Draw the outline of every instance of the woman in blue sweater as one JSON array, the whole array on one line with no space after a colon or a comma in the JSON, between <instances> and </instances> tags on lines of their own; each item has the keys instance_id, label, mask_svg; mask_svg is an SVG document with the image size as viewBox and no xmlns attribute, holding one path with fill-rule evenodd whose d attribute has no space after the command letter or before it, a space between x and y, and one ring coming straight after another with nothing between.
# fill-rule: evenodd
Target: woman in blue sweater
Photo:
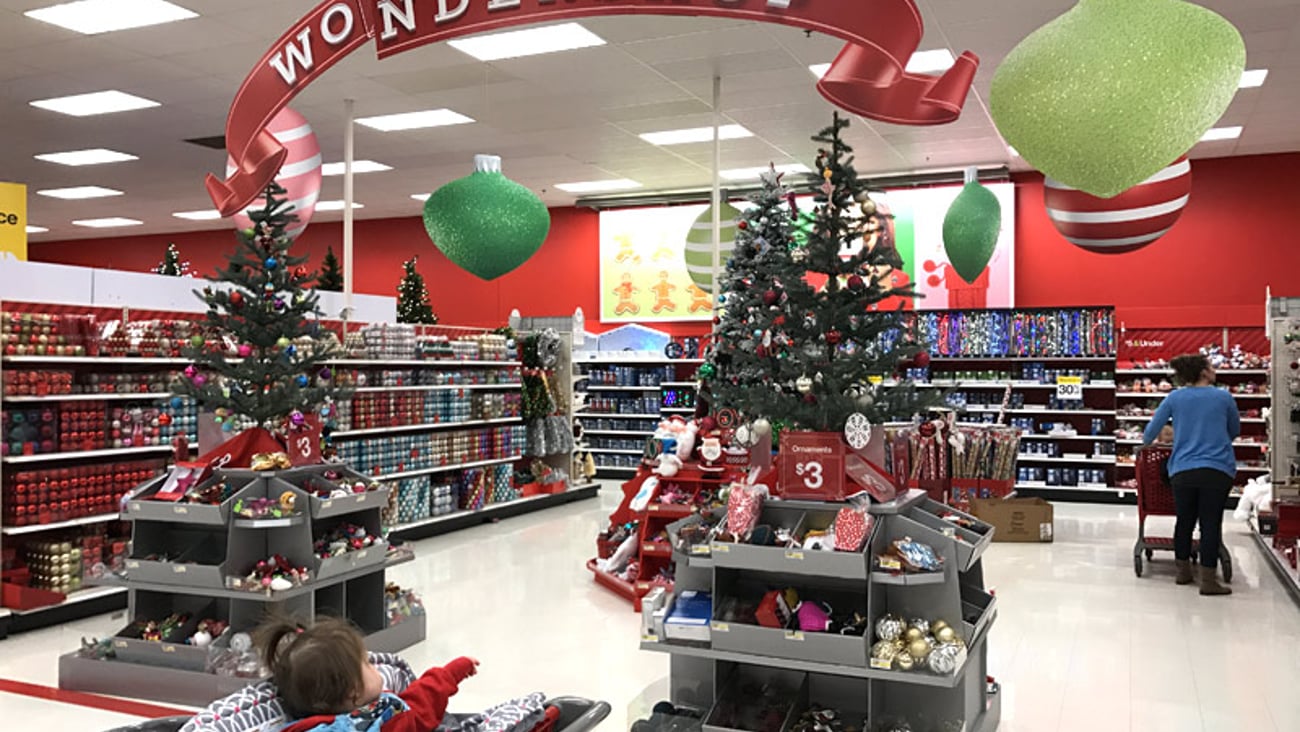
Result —
<instances>
[{"instance_id":1,"label":"woman in blue sweater","mask_svg":"<svg viewBox=\"0 0 1300 732\"><path fill-rule=\"evenodd\" d=\"M1144 432L1144 443L1149 445L1158 437L1162 428L1172 421L1174 429L1173 451L1168 463L1176 506L1175 547L1178 584L1191 584L1194 578L1190 560L1194 527L1200 525L1200 595L1227 595L1232 591L1218 583L1216 572L1220 551L1224 510L1236 474L1236 460L1232 442L1240 433L1239 414L1235 400L1229 393L1213 386L1217 374L1204 355L1195 354L1176 357L1171 364L1182 387L1169 394L1162 402Z\"/></svg>"}]
</instances>

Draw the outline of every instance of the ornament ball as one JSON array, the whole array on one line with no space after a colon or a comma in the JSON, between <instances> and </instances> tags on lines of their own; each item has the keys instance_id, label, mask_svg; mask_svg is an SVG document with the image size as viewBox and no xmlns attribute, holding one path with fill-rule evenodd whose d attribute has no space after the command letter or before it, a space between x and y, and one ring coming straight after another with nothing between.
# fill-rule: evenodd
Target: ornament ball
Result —
<instances>
[{"instance_id":1,"label":"ornament ball","mask_svg":"<svg viewBox=\"0 0 1300 732\"><path fill-rule=\"evenodd\" d=\"M780 297L775 290L767 290L763 296L763 301L765 305L770 306L775 305Z\"/></svg>"},{"instance_id":2,"label":"ornament ball","mask_svg":"<svg viewBox=\"0 0 1300 732\"><path fill-rule=\"evenodd\" d=\"M238 351L239 357L244 358L249 358L252 353L252 347L247 344L243 344L239 346Z\"/></svg>"},{"instance_id":3,"label":"ornament ball","mask_svg":"<svg viewBox=\"0 0 1300 732\"><path fill-rule=\"evenodd\" d=\"M194 335L191 339L191 343L194 348L200 348L204 346L205 342L205 338L201 335Z\"/></svg>"},{"instance_id":4,"label":"ornament ball","mask_svg":"<svg viewBox=\"0 0 1300 732\"><path fill-rule=\"evenodd\" d=\"M931 362L931 358L929 352L924 352L919 353L914 357L913 362L917 368L925 368L929 366Z\"/></svg>"},{"instance_id":5,"label":"ornament ball","mask_svg":"<svg viewBox=\"0 0 1300 732\"><path fill-rule=\"evenodd\" d=\"M826 340L828 344L834 346L839 344L842 339L842 334L837 330L832 330L826 333Z\"/></svg>"},{"instance_id":6,"label":"ornament ball","mask_svg":"<svg viewBox=\"0 0 1300 732\"><path fill-rule=\"evenodd\" d=\"M172 422L172 416L168 413L163 413L158 416L158 422L160 426L169 426Z\"/></svg>"},{"instance_id":7,"label":"ornament ball","mask_svg":"<svg viewBox=\"0 0 1300 732\"><path fill-rule=\"evenodd\" d=\"M275 257L270 257L265 260L265 265L267 269L274 269L278 265L278 261Z\"/></svg>"},{"instance_id":8,"label":"ornament ball","mask_svg":"<svg viewBox=\"0 0 1300 732\"><path fill-rule=\"evenodd\" d=\"M241 292L235 291L230 293L229 299L231 306L237 308L243 305L243 296Z\"/></svg>"},{"instance_id":9,"label":"ornament ball","mask_svg":"<svg viewBox=\"0 0 1300 732\"><path fill-rule=\"evenodd\" d=\"M698 374L700 378L705 380L713 378L717 374L716 367L710 363L705 363L699 367Z\"/></svg>"},{"instance_id":10,"label":"ornament ball","mask_svg":"<svg viewBox=\"0 0 1300 732\"><path fill-rule=\"evenodd\" d=\"M300 375L296 378L296 382L299 387L306 387L309 383L309 378L305 375Z\"/></svg>"},{"instance_id":11,"label":"ornament ball","mask_svg":"<svg viewBox=\"0 0 1300 732\"><path fill-rule=\"evenodd\" d=\"M865 283L862 277L856 274L855 274L848 277L846 284L851 291L858 292L862 291L864 289Z\"/></svg>"},{"instance_id":12,"label":"ornament ball","mask_svg":"<svg viewBox=\"0 0 1300 732\"><path fill-rule=\"evenodd\" d=\"M325 366L327 367L322 367L318 373L319 378L323 380L328 380L332 378L332 373L329 367Z\"/></svg>"},{"instance_id":13,"label":"ornament ball","mask_svg":"<svg viewBox=\"0 0 1300 732\"><path fill-rule=\"evenodd\" d=\"M196 365L190 364L185 368L183 372L186 377L192 379L195 377L198 372Z\"/></svg>"},{"instance_id":14,"label":"ornament ball","mask_svg":"<svg viewBox=\"0 0 1300 732\"><path fill-rule=\"evenodd\" d=\"M299 279L303 279L307 277L308 272L305 266L298 266L294 271L294 276Z\"/></svg>"},{"instance_id":15,"label":"ornament ball","mask_svg":"<svg viewBox=\"0 0 1300 732\"><path fill-rule=\"evenodd\" d=\"M295 426L302 426L306 420L305 416L301 411L295 410L290 415L290 422Z\"/></svg>"},{"instance_id":16,"label":"ornament ball","mask_svg":"<svg viewBox=\"0 0 1300 732\"><path fill-rule=\"evenodd\" d=\"M277 347L282 349L287 348L290 344L290 340L286 337L280 337L276 343Z\"/></svg>"}]
</instances>

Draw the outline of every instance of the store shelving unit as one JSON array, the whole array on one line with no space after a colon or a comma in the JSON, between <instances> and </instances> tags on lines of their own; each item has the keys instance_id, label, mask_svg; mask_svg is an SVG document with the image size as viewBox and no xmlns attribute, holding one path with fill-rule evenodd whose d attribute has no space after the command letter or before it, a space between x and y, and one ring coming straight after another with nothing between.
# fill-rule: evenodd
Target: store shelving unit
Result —
<instances>
[{"instance_id":1,"label":"store shelving unit","mask_svg":"<svg viewBox=\"0 0 1300 732\"><path fill-rule=\"evenodd\" d=\"M1268 306L1268 330L1272 355L1271 390L1273 397L1270 423L1268 427L1268 453L1272 483L1272 515L1268 517L1268 528L1263 530L1261 516L1253 517L1251 523L1255 543L1295 602L1300 606L1300 573L1297 569L1296 558L1300 543L1300 372L1294 366L1300 362L1300 297L1271 297Z\"/></svg>"},{"instance_id":2,"label":"store shelving unit","mask_svg":"<svg viewBox=\"0 0 1300 732\"><path fill-rule=\"evenodd\" d=\"M1272 391L1268 371L1264 369L1225 369L1217 370L1219 384L1230 390L1241 414L1242 437L1233 443L1238 462L1236 485L1240 486L1258 475L1269 471L1265 453L1268 449L1268 433L1266 419L1262 416L1272 404ZM1173 369L1130 368L1117 370L1117 379L1121 389L1116 395L1119 410L1116 418L1131 436L1117 440L1118 469L1122 480L1134 477L1135 452L1141 445L1140 433L1150 421L1152 415L1167 392L1138 391L1132 387L1147 378L1158 385L1161 381L1172 382ZM1236 391L1247 384L1255 384L1254 392Z\"/></svg>"},{"instance_id":3,"label":"store shelving unit","mask_svg":"<svg viewBox=\"0 0 1300 732\"><path fill-rule=\"evenodd\" d=\"M74 651L59 658L60 689L141 697L199 707L225 694L232 679L208 671L209 650L186 645L180 637L160 642L145 641L128 634L132 623L141 618L159 619L175 611L191 614L182 636L201 620L211 618L230 624L226 632L212 641L215 649L228 650L234 634L252 631L269 613L285 613L302 619L329 615L345 617L362 631L371 650L394 652L418 643L425 638L425 614L414 614L398 625L390 625L385 602L386 570L414 558L408 549L395 549L382 539L370 547L327 558L316 556L312 544L344 520L378 534L388 497L388 488L358 495L356 500L319 500L304 490L322 472L314 467L279 472L217 471L214 480L230 481L236 492L218 506L193 505L180 512L174 504L150 499L167 478L161 477L136 488L124 502L133 528L132 553L122 573L100 579L102 592L125 587L129 598L127 625L110 640L115 656L105 659L86 658ZM277 591L242 588L232 585L232 578L243 577L255 564L273 554L283 556L294 566L308 566L312 576L304 583ZM281 519L243 519L232 511L236 500L278 496L295 493L297 514Z\"/></svg>"},{"instance_id":4,"label":"store shelving unit","mask_svg":"<svg viewBox=\"0 0 1300 732\"><path fill-rule=\"evenodd\" d=\"M588 407L574 416L582 421L590 450L595 456L599 477L625 477L637 471L646 438L652 436L660 420L672 416L688 417L695 412L694 406L673 406L665 402L669 390L691 392L692 405L696 383L689 380L703 360L658 358L647 355L626 355L619 352L588 352L575 355L575 364L586 378L578 382L578 390L586 392ZM629 411L603 411L602 398L620 408L630 400L638 400Z\"/></svg>"},{"instance_id":5,"label":"store shelving unit","mask_svg":"<svg viewBox=\"0 0 1300 732\"><path fill-rule=\"evenodd\" d=\"M1018 479L1015 490L1022 495L1055 499L1110 500L1131 500L1134 492L1119 487L1113 432L1118 422L1115 407L1114 355L1082 356L931 358L929 385L961 393L990 403L963 405L968 421L992 421L1001 416L1005 423L1026 425L1022 432L1021 453L1017 463ZM1017 377L1039 364L1051 372L1070 372L1083 376L1078 409L1052 408L1058 387L1056 382ZM969 378L969 373L1010 373L1014 378ZM1023 399L1023 406L1003 408L1000 404L1009 389L1011 396L1009 405ZM1058 425L1057 431L1047 430L1047 425Z\"/></svg>"},{"instance_id":6,"label":"store shelving unit","mask_svg":"<svg viewBox=\"0 0 1300 732\"><path fill-rule=\"evenodd\" d=\"M997 600L984 589L981 554L992 539L992 527L972 519L971 529L953 527L938 515L947 509L928 500L923 491L913 491L892 502L870 506L876 522L866 548L860 552L813 552L817 561L809 561L807 552L713 541L702 554L698 545L687 553L679 542L673 541L673 559L677 565L675 592L690 590L710 593L714 615L706 642L683 642L660 637L643 627L641 649L670 655L669 689L672 703L706 710L738 699L730 698L732 676L782 677L798 692L794 705L818 704L840 712L843 721L855 724L865 716L873 726L888 720L905 720L918 729L960 729L972 732L992 732L1000 722L1001 702L998 686L989 682L988 652L989 632L997 616ZM839 611L846 602L874 621L887 613L950 623L967 644L954 673L942 675L925 670L903 671L871 661L872 636L860 637L759 627L720 616L726 598L753 588L776 588L794 586L813 596L834 595ZM945 560L945 569L933 576L900 577L872 571L872 556L903 535L930 544ZM802 520L823 526L843 504L784 501L766 505L760 523L796 525ZM670 527L671 536L682 526L693 517Z\"/></svg>"}]
</instances>

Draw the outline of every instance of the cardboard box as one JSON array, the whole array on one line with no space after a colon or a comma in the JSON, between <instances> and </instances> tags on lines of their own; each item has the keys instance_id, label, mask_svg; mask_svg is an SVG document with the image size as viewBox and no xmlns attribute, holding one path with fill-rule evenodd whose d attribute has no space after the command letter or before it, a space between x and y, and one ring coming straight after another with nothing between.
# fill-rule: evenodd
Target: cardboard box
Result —
<instances>
[{"instance_id":1,"label":"cardboard box","mask_svg":"<svg viewBox=\"0 0 1300 732\"><path fill-rule=\"evenodd\" d=\"M993 542L1052 542L1054 537L1054 515L1053 506L1042 498L1009 498L1005 499L978 499L971 502L971 514L994 526Z\"/></svg>"}]
</instances>

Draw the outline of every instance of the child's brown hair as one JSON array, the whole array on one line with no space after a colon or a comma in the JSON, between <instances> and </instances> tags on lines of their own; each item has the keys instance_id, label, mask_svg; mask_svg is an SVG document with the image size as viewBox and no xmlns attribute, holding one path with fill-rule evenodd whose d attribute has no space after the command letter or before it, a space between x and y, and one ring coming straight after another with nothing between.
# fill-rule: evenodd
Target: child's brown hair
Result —
<instances>
[{"instance_id":1,"label":"child's brown hair","mask_svg":"<svg viewBox=\"0 0 1300 732\"><path fill-rule=\"evenodd\" d=\"M362 665L367 656L362 636L349 622L339 619L326 617L305 628L294 622L281 618L272 619L260 626L255 633L255 642L265 664L272 674L280 696L290 715L295 718L327 714L342 714L353 709L364 687Z\"/></svg>"}]
</instances>

